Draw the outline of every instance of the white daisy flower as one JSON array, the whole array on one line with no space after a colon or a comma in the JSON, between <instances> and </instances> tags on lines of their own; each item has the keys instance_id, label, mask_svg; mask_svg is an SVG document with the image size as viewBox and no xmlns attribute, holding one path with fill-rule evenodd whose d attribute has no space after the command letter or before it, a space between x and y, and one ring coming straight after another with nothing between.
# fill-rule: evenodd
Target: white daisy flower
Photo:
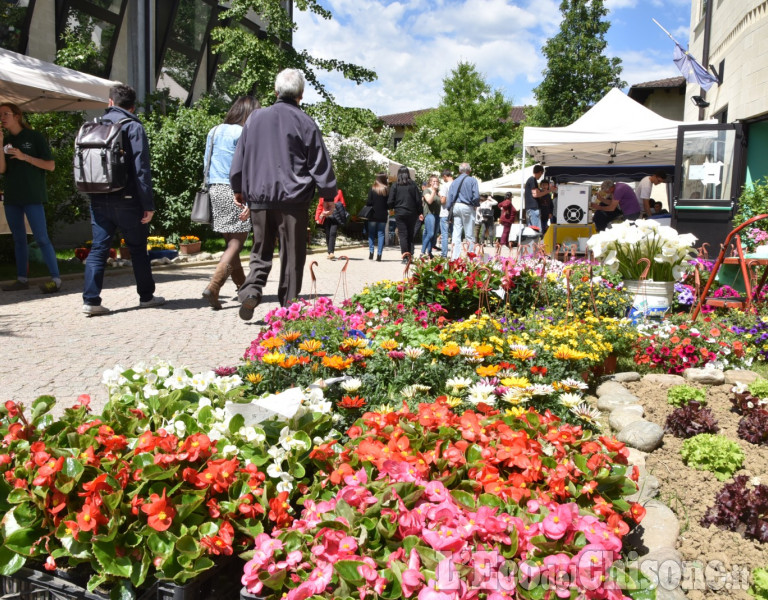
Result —
<instances>
[{"instance_id":1,"label":"white daisy flower","mask_svg":"<svg viewBox=\"0 0 768 600\"><path fill-rule=\"evenodd\" d=\"M601 415L600 411L595 408L590 406L586 403L582 403L577 406L570 409L571 412L580 419L593 425L599 427L598 419L599 419Z\"/></svg>"},{"instance_id":2,"label":"white daisy flower","mask_svg":"<svg viewBox=\"0 0 768 600\"><path fill-rule=\"evenodd\" d=\"M346 392L350 394L355 394L360 388L363 382L358 378L350 378L340 383L340 387Z\"/></svg>"},{"instance_id":3,"label":"white daisy flower","mask_svg":"<svg viewBox=\"0 0 768 600\"><path fill-rule=\"evenodd\" d=\"M455 377L457 378L452 378L446 381L446 388L451 390L452 395L459 395L461 391L469 387L473 382L471 379L464 377Z\"/></svg>"},{"instance_id":4,"label":"white daisy flower","mask_svg":"<svg viewBox=\"0 0 768 600\"><path fill-rule=\"evenodd\" d=\"M415 360L419 358L424 354L424 350L422 348L418 348L409 346L404 349L405 356L411 360Z\"/></svg>"},{"instance_id":5,"label":"white daisy flower","mask_svg":"<svg viewBox=\"0 0 768 600\"><path fill-rule=\"evenodd\" d=\"M532 396L544 396L552 394L554 390L553 386L548 384L534 384L529 388Z\"/></svg>"},{"instance_id":6,"label":"white daisy flower","mask_svg":"<svg viewBox=\"0 0 768 600\"><path fill-rule=\"evenodd\" d=\"M565 393L560 395L558 399L561 404L569 408L577 407L582 400L582 396L578 394L572 393Z\"/></svg>"},{"instance_id":7,"label":"white daisy flower","mask_svg":"<svg viewBox=\"0 0 768 600\"><path fill-rule=\"evenodd\" d=\"M511 388L504 392L502 396L502 400L512 405L516 405L527 402L531 400L531 395L528 388Z\"/></svg>"},{"instance_id":8,"label":"white daisy flower","mask_svg":"<svg viewBox=\"0 0 768 600\"><path fill-rule=\"evenodd\" d=\"M569 378L563 380L559 382L562 387L570 389L575 389L584 390L588 388L588 385L582 380L578 380L574 378Z\"/></svg>"}]
</instances>

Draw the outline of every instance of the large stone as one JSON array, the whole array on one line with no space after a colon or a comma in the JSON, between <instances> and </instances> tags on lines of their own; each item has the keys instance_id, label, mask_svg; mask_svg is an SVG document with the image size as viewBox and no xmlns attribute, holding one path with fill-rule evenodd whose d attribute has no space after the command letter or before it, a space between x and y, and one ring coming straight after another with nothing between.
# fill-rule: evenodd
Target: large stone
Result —
<instances>
[{"instance_id":1,"label":"large stone","mask_svg":"<svg viewBox=\"0 0 768 600\"><path fill-rule=\"evenodd\" d=\"M642 377L642 381L645 382L662 386L670 386L683 384L685 381L683 377L679 375L669 374L648 374Z\"/></svg>"},{"instance_id":2,"label":"large stone","mask_svg":"<svg viewBox=\"0 0 768 600\"><path fill-rule=\"evenodd\" d=\"M626 405L628 406L619 407L613 410L609 417L609 424L612 430L616 432L623 430L626 426L635 421L641 420L643 416L643 408L639 405Z\"/></svg>"},{"instance_id":3,"label":"large stone","mask_svg":"<svg viewBox=\"0 0 768 600\"><path fill-rule=\"evenodd\" d=\"M640 381L641 377L638 372L627 371L629 372L616 373L605 377L605 381L614 381L619 383L632 382Z\"/></svg>"},{"instance_id":4,"label":"large stone","mask_svg":"<svg viewBox=\"0 0 768 600\"><path fill-rule=\"evenodd\" d=\"M636 405L639 403L639 399L635 396L625 391L623 394L605 395L599 398L597 402L597 406L600 410L607 411L612 411L618 408Z\"/></svg>"},{"instance_id":5,"label":"large stone","mask_svg":"<svg viewBox=\"0 0 768 600\"><path fill-rule=\"evenodd\" d=\"M688 368L683 373L683 377L688 381L695 383L710 385L719 385L724 383L725 379L723 371L719 369L701 368Z\"/></svg>"},{"instance_id":6,"label":"large stone","mask_svg":"<svg viewBox=\"0 0 768 600\"><path fill-rule=\"evenodd\" d=\"M646 514L639 527L625 537L626 547L635 549L642 555L665 548L674 549L679 535L679 523L675 513L659 500L652 499L645 503Z\"/></svg>"},{"instance_id":7,"label":"large stone","mask_svg":"<svg viewBox=\"0 0 768 600\"><path fill-rule=\"evenodd\" d=\"M747 384L751 383L760 377L758 373L750 370L727 370L724 375L724 383L731 385L734 385L740 383Z\"/></svg>"},{"instance_id":8,"label":"large stone","mask_svg":"<svg viewBox=\"0 0 768 600\"><path fill-rule=\"evenodd\" d=\"M612 380L611 381L607 381L598 386L596 390L596 394L599 398L605 395L614 395L625 394L629 393L627 389L620 383L616 381Z\"/></svg>"},{"instance_id":9,"label":"large stone","mask_svg":"<svg viewBox=\"0 0 768 600\"><path fill-rule=\"evenodd\" d=\"M616 437L620 441L632 447L646 452L650 452L659 447L663 438L663 430L658 424L643 420L638 420L629 424L621 430Z\"/></svg>"},{"instance_id":10,"label":"large stone","mask_svg":"<svg viewBox=\"0 0 768 600\"><path fill-rule=\"evenodd\" d=\"M644 504L658 495L660 486L660 482L655 476L650 474L642 467L640 470L641 473L637 483L638 485L638 492L624 498L628 501L633 502L637 502Z\"/></svg>"},{"instance_id":11,"label":"large stone","mask_svg":"<svg viewBox=\"0 0 768 600\"><path fill-rule=\"evenodd\" d=\"M648 453L642 451L635 448L629 448L628 464L632 465L637 465L640 469L644 469L646 460Z\"/></svg>"},{"instance_id":12,"label":"large stone","mask_svg":"<svg viewBox=\"0 0 768 600\"><path fill-rule=\"evenodd\" d=\"M684 566L679 553L672 547L657 549L641 557L637 561L640 571L656 585L656 600L684 600L686 596L681 586L684 581Z\"/></svg>"}]
</instances>

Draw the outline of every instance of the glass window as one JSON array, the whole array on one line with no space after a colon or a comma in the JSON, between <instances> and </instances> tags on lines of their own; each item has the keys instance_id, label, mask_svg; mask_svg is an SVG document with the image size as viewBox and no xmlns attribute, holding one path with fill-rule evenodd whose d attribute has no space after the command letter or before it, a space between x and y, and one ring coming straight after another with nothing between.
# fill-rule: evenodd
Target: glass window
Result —
<instances>
[{"instance_id":1,"label":"glass window","mask_svg":"<svg viewBox=\"0 0 768 600\"><path fill-rule=\"evenodd\" d=\"M88 3L100 8L105 9L117 15L120 11L122 0L87 0Z\"/></svg>"},{"instance_id":2,"label":"glass window","mask_svg":"<svg viewBox=\"0 0 768 600\"><path fill-rule=\"evenodd\" d=\"M682 199L730 200L731 196L733 164L734 160L736 134L733 129L719 130L689 131L684 132L682 160Z\"/></svg>"},{"instance_id":3,"label":"glass window","mask_svg":"<svg viewBox=\"0 0 768 600\"><path fill-rule=\"evenodd\" d=\"M81 70L102 77L108 77L108 62L111 48L116 31L115 25L92 16L81 10L74 8L69 8L66 21L65 34L70 43L79 43L87 46L92 44L96 51L93 55L89 57L85 65L78 68Z\"/></svg>"},{"instance_id":4,"label":"glass window","mask_svg":"<svg viewBox=\"0 0 768 600\"><path fill-rule=\"evenodd\" d=\"M16 1L2 0L0 3L0 47L23 54L27 49L20 47L26 38L24 30L27 22L29 7L29 0L22 0Z\"/></svg>"},{"instance_id":5,"label":"glass window","mask_svg":"<svg viewBox=\"0 0 768 600\"><path fill-rule=\"evenodd\" d=\"M199 0L182 0L179 5L178 11L171 31L172 39L177 42L197 52L201 49L205 41L205 36L212 8L207 4Z\"/></svg>"},{"instance_id":6,"label":"glass window","mask_svg":"<svg viewBox=\"0 0 768 600\"><path fill-rule=\"evenodd\" d=\"M193 87L195 72L197 67L197 61L176 50L169 48L166 52L164 62L157 85L158 89L168 88L171 97L177 98L184 102L186 102Z\"/></svg>"}]
</instances>

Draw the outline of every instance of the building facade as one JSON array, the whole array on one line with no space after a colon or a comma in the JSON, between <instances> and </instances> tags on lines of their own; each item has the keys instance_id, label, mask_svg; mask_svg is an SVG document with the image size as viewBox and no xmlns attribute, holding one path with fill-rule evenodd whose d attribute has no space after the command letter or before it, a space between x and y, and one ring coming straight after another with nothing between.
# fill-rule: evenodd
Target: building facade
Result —
<instances>
[{"instance_id":1,"label":"building facade","mask_svg":"<svg viewBox=\"0 0 768 600\"><path fill-rule=\"evenodd\" d=\"M722 123L742 123L747 145L743 181L748 184L768 175L768 0L741 0L737 2L722 0L693 0L692 5L689 46L689 52L705 66L713 65L721 78L721 84L714 86L705 92L696 85L688 83L686 93L688 99L698 95L702 101L698 106L688 100L685 105L685 120L701 120L713 118Z\"/></svg>"},{"instance_id":2,"label":"building facade","mask_svg":"<svg viewBox=\"0 0 768 600\"><path fill-rule=\"evenodd\" d=\"M225 75L218 72L219 57L210 50L210 31L220 23L220 13L226 9L226 3L215 0L0 0L0 47L53 63L57 52L66 46L68 41L93 42L96 51L80 70L102 77L126 83L136 88L140 100L156 90L167 88L171 96L189 104L206 92L215 90ZM244 25L249 31L261 37L266 35L263 21L256 14L250 14ZM293 7L291 0L280 0L283 6L291 15Z\"/></svg>"}]
</instances>

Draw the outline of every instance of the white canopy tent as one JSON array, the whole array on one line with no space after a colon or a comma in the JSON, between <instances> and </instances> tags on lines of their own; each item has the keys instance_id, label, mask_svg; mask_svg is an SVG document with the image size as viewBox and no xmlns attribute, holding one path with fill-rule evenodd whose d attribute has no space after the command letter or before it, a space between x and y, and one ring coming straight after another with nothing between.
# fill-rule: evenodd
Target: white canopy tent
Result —
<instances>
[{"instance_id":1,"label":"white canopy tent","mask_svg":"<svg viewBox=\"0 0 768 600\"><path fill-rule=\"evenodd\" d=\"M545 166L667 165L674 164L679 126L685 122L667 119L648 109L626 95L617 88L613 88L587 112L570 125L563 127L525 127L523 139L524 152Z\"/></svg>"},{"instance_id":2,"label":"white canopy tent","mask_svg":"<svg viewBox=\"0 0 768 600\"><path fill-rule=\"evenodd\" d=\"M479 183L479 193L503 194L507 192L511 192L515 195L520 195L522 186L521 181L527 180L533 173L533 167L531 166L524 169L517 170L507 175L497 178L485 181Z\"/></svg>"},{"instance_id":3,"label":"white canopy tent","mask_svg":"<svg viewBox=\"0 0 768 600\"><path fill-rule=\"evenodd\" d=\"M49 63L4 49L0 49L0 101L14 103L26 112L73 111L105 108L108 104L109 88L120 82L107 80Z\"/></svg>"}]
</instances>

